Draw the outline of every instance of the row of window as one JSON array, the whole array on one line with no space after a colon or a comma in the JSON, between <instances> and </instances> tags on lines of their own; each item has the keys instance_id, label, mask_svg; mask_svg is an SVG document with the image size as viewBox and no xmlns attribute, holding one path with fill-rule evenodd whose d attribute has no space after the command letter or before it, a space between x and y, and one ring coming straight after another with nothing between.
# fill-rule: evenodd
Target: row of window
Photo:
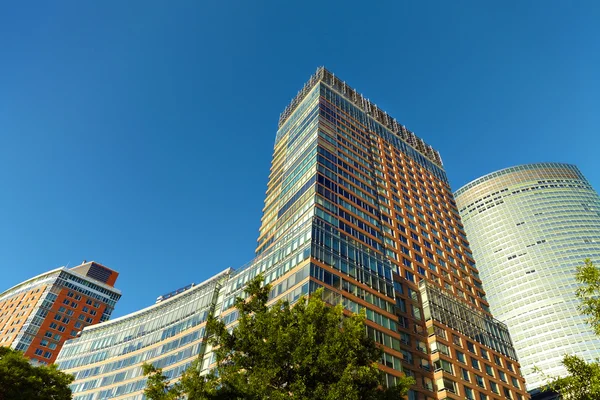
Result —
<instances>
[{"instance_id":1,"label":"row of window","mask_svg":"<svg viewBox=\"0 0 600 400\"><path fill-rule=\"evenodd\" d=\"M52 357L52 353L48 351L44 351L41 349L37 348L34 352L35 355L49 359Z\"/></svg>"},{"instance_id":2,"label":"row of window","mask_svg":"<svg viewBox=\"0 0 600 400\"><path fill-rule=\"evenodd\" d=\"M489 381L490 385L489 388L494 394L503 395L506 399L513 400L522 400L523 396L519 393L515 391L511 391L509 388L496 384L495 382ZM458 390L459 384L446 377L443 377L437 381L438 391L446 390L457 395L461 395ZM462 387L462 394L466 400L487 400L490 398L484 393L478 392L468 386L464 385ZM477 385L483 388L486 386Z\"/></svg>"}]
</instances>

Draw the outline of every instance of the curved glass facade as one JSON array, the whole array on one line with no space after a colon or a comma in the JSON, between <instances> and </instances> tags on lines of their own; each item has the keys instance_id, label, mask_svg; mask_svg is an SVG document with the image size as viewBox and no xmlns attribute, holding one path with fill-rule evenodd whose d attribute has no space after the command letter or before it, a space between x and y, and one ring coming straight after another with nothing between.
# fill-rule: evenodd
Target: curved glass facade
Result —
<instances>
[{"instance_id":1,"label":"curved glass facade","mask_svg":"<svg viewBox=\"0 0 600 400\"><path fill-rule=\"evenodd\" d=\"M590 361L600 355L600 342L577 309L579 303L574 294L577 286L575 278L576 266L581 265L586 257L600 263L600 198L579 170L573 165L554 163L541 163L518 166L498 171L480 178L464 186L455 193L457 203L485 288L493 315L508 325L529 390L538 388L544 383L541 376L533 371L535 365L548 375L564 375L566 371L560 363L564 354L576 354Z\"/></svg>"},{"instance_id":2,"label":"curved glass facade","mask_svg":"<svg viewBox=\"0 0 600 400\"><path fill-rule=\"evenodd\" d=\"M76 378L72 386L75 400L126 398L137 399L142 398L141 391L145 388L146 379L143 375L141 366L143 362L149 362L164 370L164 374L170 378L179 377L186 368L204 351L203 344L206 318L215 306L222 283L230 273L228 269L204 283L196 286L176 296L135 313L95 326L84 329L80 337L66 342L57 361L58 367Z\"/></svg>"}]
</instances>

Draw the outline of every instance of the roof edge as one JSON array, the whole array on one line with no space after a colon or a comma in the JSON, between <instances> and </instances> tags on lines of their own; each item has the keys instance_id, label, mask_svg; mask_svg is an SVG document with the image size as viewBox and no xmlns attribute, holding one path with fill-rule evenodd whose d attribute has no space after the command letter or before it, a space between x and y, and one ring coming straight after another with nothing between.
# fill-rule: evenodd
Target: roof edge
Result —
<instances>
[{"instance_id":1,"label":"roof edge","mask_svg":"<svg viewBox=\"0 0 600 400\"><path fill-rule=\"evenodd\" d=\"M521 164L496 170L479 177L467 183L458 189L454 193L454 197L456 198L460 196L467 191L483 182L488 180L488 177L494 174L498 174L499 176L513 172L520 167L530 167L530 169L534 169L538 167L549 166L549 165L554 166L570 167L579 170L577 166L573 164L556 162L541 162L537 163L531 163Z\"/></svg>"},{"instance_id":2,"label":"roof edge","mask_svg":"<svg viewBox=\"0 0 600 400\"><path fill-rule=\"evenodd\" d=\"M316 71L309 79L280 115L278 128L282 127L291 115L302 102L309 93L319 82L323 82L364 112L374 120L385 127L398 137L430 160L439 167L443 168L443 163L439 152L429 145L399 122L355 90L324 67L320 66Z\"/></svg>"}]
</instances>

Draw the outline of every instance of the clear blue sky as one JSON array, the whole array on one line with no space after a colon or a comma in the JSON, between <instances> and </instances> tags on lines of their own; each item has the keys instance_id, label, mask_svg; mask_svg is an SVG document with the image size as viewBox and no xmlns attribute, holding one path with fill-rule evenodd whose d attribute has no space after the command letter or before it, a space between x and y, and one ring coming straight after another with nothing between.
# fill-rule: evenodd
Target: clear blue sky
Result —
<instances>
[{"instance_id":1,"label":"clear blue sky","mask_svg":"<svg viewBox=\"0 0 600 400\"><path fill-rule=\"evenodd\" d=\"M318 66L323 64L440 151L454 190L485 173L522 163L549 161L576 163L596 188L600 189L598 162L600 111L600 2L532 1L483 2L447 1L424 2L306 1L152 1L99 1L5 2L0 9L0 291L48 269L93 259L121 272L117 285L124 294L113 315L119 316L152 304L157 296L192 282L199 282L227 267L239 267L253 257L279 114Z\"/></svg>"}]
</instances>

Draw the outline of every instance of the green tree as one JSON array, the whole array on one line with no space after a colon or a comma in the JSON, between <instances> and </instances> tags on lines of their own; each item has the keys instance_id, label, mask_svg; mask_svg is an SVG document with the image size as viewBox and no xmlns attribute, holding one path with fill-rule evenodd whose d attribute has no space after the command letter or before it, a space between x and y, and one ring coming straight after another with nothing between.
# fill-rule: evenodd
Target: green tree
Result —
<instances>
[{"instance_id":1,"label":"green tree","mask_svg":"<svg viewBox=\"0 0 600 400\"><path fill-rule=\"evenodd\" d=\"M20 352L7 347L0 347L0 400L70 400L72 395L69 385L74 379L72 375L65 374L57 369L56 365L44 366L33 366L26 357Z\"/></svg>"},{"instance_id":2,"label":"green tree","mask_svg":"<svg viewBox=\"0 0 600 400\"><path fill-rule=\"evenodd\" d=\"M177 399L180 395L177 385L171 386L167 377L162 374L162 369L155 367L151 364L144 363L142 367L144 375L148 376L146 387L144 392L147 398L154 400L166 400Z\"/></svg>"},{"instance_id":3,"label":"green tree","mask_svg":"<svg viewBox=\"0 0 600 400\"><path fill-rule=\"evenodd\" d=\"M576 279L581 285L576 291L576 295L580 302L579 310L583 314L587 316L587 321L593 329L596 335L600 335L600 269L595 266L590 259L586 259L583 266L579 266L577 269Z\"/></svg>"},{"instance_id":4,"label":"green tree","mask_svg":"<svg viewBox=\"0 0 600 400\"><path fill-rule=\"evenodd\" d=\"M588 363L583 359L574 355L565 355L562 362L568 372L567 377L559 377L551 378L546 388L558 393L566 400L589 400L600 399L600 365L597 361Z\"/></svg>"},{"instance_id":5,"label":"green tree","mask_svg":"<svg viewBox=\"0 0 600 400\"><path fill-rule=\"evenodd\" d=\"M588 363L583 359L575 355L565 355L562 362L568 372L567 377L546 377L549 381L546 388L558 393L566 400L587 400L600 399L600 360ZM575 293L580 302L579 311L588 317L587 321L593 329L596 334L600 336L600 270L587 258L583 265L577 268L576 279L580 285Z\"/></svg>"},{"instance_id":6,"label":"green tree","mask_svg":"<svg viewBox=\"0 0 600 400\"><path fill-rule=\"evenodd\" d=\"M202 376L200 372L199 364L201 360L197 359L184 372L179 382L171 385L168 378L162 373L162 369L154 367L152 364L143 363L143 374L148 376L147 386L144 392L147 398L151 400L175 400L185 398L190 400L219 399L227 399L222 395L218 397L218 390L219 384L214 373Z\"/></svg>"},{"instance_id":7,"label":"green tree","mask_svg":"<svg viewBox=\"0 0 600 400\"><path fill-rule=\"evenodd\" d=\"M280 302L268 308L267 303L270 285L262 286L263 277L259 276L248 283L246 290L249 297L245 300L238 298L235 306L239 313L238 325L230 333L221 321L211 317L207 324L207 331L210 336L210 343L215 347L216 365L210 374L201 377L197 363L187 370L178 383L171 385L159 369L147 365L144 372L150 376L145 394L150 400L168 400L181 398L185 395L190 400L216 399L273 400L283 399L316 400L367 400L400 399L414 382L412 378L401 378L397 387L387 388L384 383L384 374L378 369L376 361L382 357L382 350L365 333L365 313L346 316L341 305L330 307L322 300L320 290L307 299L301 299L293 307L287 302Z\"/></svg>"}]
</instances>

